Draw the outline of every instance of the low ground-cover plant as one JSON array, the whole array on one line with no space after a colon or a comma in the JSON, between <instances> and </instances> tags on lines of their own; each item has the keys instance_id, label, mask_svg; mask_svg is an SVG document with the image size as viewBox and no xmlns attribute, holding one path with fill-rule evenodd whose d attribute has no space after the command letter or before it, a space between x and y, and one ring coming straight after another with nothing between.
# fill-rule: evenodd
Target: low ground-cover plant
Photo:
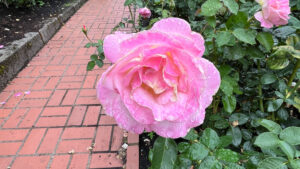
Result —
<instances>
[{"instance_id":1,"label":"low ground-cover plant","mask_svg":"<svg viewBox=\"0 0 300 169\"><path fill-rule=\"evenodd\" d=\"M204 57L211 61L217 67L221 77L220 89L214 97L212 103L206 110L205 122L200 126L193 129L182 139L176 140L159 137L155 142L153 150L149 153L149 159L152 164L151 169L164 168L190 168L213 169L226 168L230 169L241 168L257 169L291 168L296 169L300 168L300 112L300 95L299 91L300 81L300 17L300 5L299 0L293 0L289 2L284 0L273 0L257 1L243 0L239 1L231 0L145 0L126 0L125 6L135 9L146 7L151 10L151 18L140 16L140 25L135 25L136 21L134 17L124 19L116 28L132 24L135 31L148 30L155 23L163 18L176 17L182 18L189 22L193 30L203 35L205 42L205 50ZM149 19L149 25L144 25L143 21Z\"/></svg>"},{"instance_id":2,"label":"low ground-cover plant","mask_svg":"<svg viewBox=\"0 0 300 169\"><path fill-rule=\"evenodd\" d=\"M39 5L41 6L44 5L44 1L42 0L0 0L0 5L1 3L5 5L7 6L5 7L13 7L17 8L22 7L29 7Z\"/></svg>"}]
</instances>

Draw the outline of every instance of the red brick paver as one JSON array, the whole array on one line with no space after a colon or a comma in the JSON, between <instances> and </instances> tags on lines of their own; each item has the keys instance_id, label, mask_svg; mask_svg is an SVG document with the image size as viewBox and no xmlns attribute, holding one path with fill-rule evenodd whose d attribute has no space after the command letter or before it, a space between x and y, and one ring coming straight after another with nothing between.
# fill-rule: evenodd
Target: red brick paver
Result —
<instances>
[{"instance_id":1,"label":"red brick paver","mask_svg":"<svg viewBox=\"0 0 300 169\"><path fill-rule=\"evenodd\" d=\"M122 18L129 15L128 9L123 6L124 0L88 0L37 54L32 60L0 94L0 169L91 169L100 169L109 168L120 169L124 167L128 169L138 169L139 158L138 153L138 136L130 133L128 135L128 147L126 160L117 159L117 153L123 142L123 130L119 128L113 118L105 115L101 105L96 98L96 85L103 72L109 67L111 63L105 63L104 67L90 72L86 72L86 65L89 60L89 56L95 52L94 48L87 49L83 47L87 42L80 28L84 25L88 28L91 39L96 40L103 39Z\"/></svg>"}]
</instances>

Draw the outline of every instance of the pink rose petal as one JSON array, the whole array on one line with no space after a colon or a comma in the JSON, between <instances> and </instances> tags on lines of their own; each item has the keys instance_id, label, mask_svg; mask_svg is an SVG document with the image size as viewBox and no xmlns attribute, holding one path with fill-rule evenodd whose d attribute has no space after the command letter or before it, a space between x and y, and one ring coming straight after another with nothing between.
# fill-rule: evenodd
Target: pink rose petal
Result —
<instances>
[{"instance_id":1,"label":"pink rose petal","mask_svg":"<svg viewBox=\"0 0 300 169\"><path fill-rule=\"evenodd\" d=\"M31 93L30 91L25 91L24 94L27 95Z\"/></svg>"},{"instance_id":2,"label":"pink rose petal","mask_svg":"<svg viewBox=\"0 0 300 169\"><path fill-rule=\"evenodd\" d=\"M15 94L15 97L18 97L22 95L22 94L23 93L19 92Z\"/></svg>"}]
</instances>

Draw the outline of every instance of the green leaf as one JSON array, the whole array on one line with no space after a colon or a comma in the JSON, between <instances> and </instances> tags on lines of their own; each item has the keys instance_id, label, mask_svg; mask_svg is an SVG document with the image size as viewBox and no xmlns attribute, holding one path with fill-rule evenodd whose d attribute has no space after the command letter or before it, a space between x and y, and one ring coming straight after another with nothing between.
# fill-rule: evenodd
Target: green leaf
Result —
<instances>
[{"instance_id":1,"label":"green leaf","mask_svg":"<svg viewBox=\"0 0 300 169\"><path fill-rule=\"evenodd\" d=\"M210 157L206 157L200 164L197 168L198 169L222 169L222 164L217 160L216 160L214 156L208 156Z\"/></svg>"},{"instance_id":2,"label":"green leaf","mask_svg":"<svg viewBox=\"0 0 300 169\"><path fill-rule=\"evenodd\" d=\"M258 33L258 34L256 38L257 38L257 39L260 43L262 45L266 48L267 51L270 51L272 48L274 43L273 39L272 34L271 34L267 32L262 32Z\"/></svg>"},{"instance_id":3,"label":"green leaf","mask_svg":"<svg viewBox=\"0 0 300 169\"><path fill-rule=\"evenodd\" d=\"M241 28L238 28L234 30L233 33L234 36L241 41L252 45L256 44L255 39L255 33L254 31Z\"/></svg>"},{"instance_id":4,"label":"green leaf","mask_svg":"<svg viewBox=\"0 0 300 169\"><path fill-rule=\"evenodd\" d=\"M206 17L205 19L209 25L213 27L213 29L216 25L216 17L214 16L210 16L212 17Z\"/></svg>"},{"instance_id":5,"label":"green leaf","mask_svg":"<svg viewBox=\"0 0 300 169\"><path fill-rule=\"evenodd\" d=\"M238 147L241 143L242 139L242 135L241 131L239 127L231 127L231 130L228 130L227 135L228 135L232 137L232 144L236 147Z\"/></svg>"},{"instance_id":6,"label":"green leaf","mask_svg":"<svg viewBox=\"0 0 300 169\"><path fill-rule=\"evenodd\" d=\"M271 157L267 158L263 160L258 164L258 168L256 169L287 169L287 166L285 165L286 161L284 158L276 157Z\"/></svg>"},{"instance_id":7,"label":"green leaf","mask_svg":"<svg viewBox=\"0 0 300 169\"><path fill-rule=\"evenodd\" d=\"M297 159L293 160L289 160L289 162L293 169L300 169L300 159Z\"/></svg>"},{"instance_id":8,"label":"green leaf","mask_svg":"<svg viewBox=\"0 0 300 169\"><path fill-rule=\"evenodd\" d=\"M94 61L98 60L98 56L95 54L94 54L90 56L90 58L93 62Z\"/></svg>"},{"instance_id":9,"label":"green leaf","mask_svg":"<svg viewBox=\"0 0 300 169\"><path fill-rule=\"evenodd\" d=\"M171 12L165 9L162 11L162 17L165 18L169 17L170 13Z\"/></svg>"},{"instance_id":10,"label":"green leaf","mask_svg":"<svg viewBox=\"0 0 300 169\"><path fill-rule=\"evenodd\" d=\"M223 53L224 57L230 60L238 60L242 58L246 55L245 49L243 48L239 45L235 45L235 47L228 47L224 48L224 52Z\"/></svg>"},{"instance_id":11,"label":"green leaf","mask_svg":"<svg viewBox=\"0 0 300 169\"><path fill-rule=\"evenodd\" d=\"M233 38L233 36L230 32L224 31L220 31L222 32L218 32L216 36L216 42L219 47L220 47L229 43L231 38Z\"/></svg>"},{"instance_id":12,"label":"green leaf","mask_svg":"<svg viewBox=\"0 0 300 169\"><path fill-rule=\"evenodd\" d=\"M286 41L286 44L290 46L293 46L295 49L300 50L297 48L297 44L298 45L300 41L300 37L295 35L293 36L289 36Z\"/></svg>"},{"instance_id":13,"label":"green leaf","mask_svg":"<svg viewBox=\"0 0 300 169\"><path fill-rule=\"evenodd\" d=\"M300 22L296 17L290 16L289 16L290 17L289 22L293 27L293 28L298 29L300 29ZM299 4L300 4L299 0L298 3Z\"/></svg>"},{"instance_id":14,"label":"green leaf","mask_svg":"<svg viewBox=\"0 0 300 169\"><path fill-rule=\"evenodd\" d=\"M246 169L244 167L234 163L230 163L226 166L225 167L224 169Z\"/></svg>"},{"instance_id":15,"label":"green leaf","mask_svg":"<svg viewBox=\"0 0 300 169\"><path fill-rule=\"evenodd\" d=\"M257 48L252 46L249 46L247 49L247 53L250 57L252 59L263 59L265 55Z\"/></svg>"},{"instance_id":16,"label":"green leaf","mask_svg":"<svg viewBox=\"0 0 300 169\"><path fill-rule=\"evenodd\" d=\"M176 163L173 169L186 169L191 167L192 165L192 161L186 157L181 155L177 156L177 158Z\"/></svg>"},{"instance_id":17,"label":"green leaf","mask_svg":"<svg viewBox=\"0 0 300 169\"><path fill-rule=\"evenodd\" d=\"M103 63L104 64L102 60L97 60L95 61L97 65L99 68L103 67Z\"/></svg>"},{"instance_id":18,"label":"green leaf","mask_svg":"<svg viewBox=\"0 0 300 169\"><path fill-rule=\"evenodd\" d=\"M265 85L267 84L271 84L275 82L277 79L275 75L270 73L266 73L268 74L264 74L261 78L261 83Z\"/></svg>"},{"instance_id":19,"label":"green leaf","mask_svg":"<svg viewBox=\"0 0 300 169\"><path fill-rule=\"evenodd\" d=\"M104 53L101 53L99 56L101 60L104 60L105 58Z\"/></svg>"},{"instance_id":20,"label":"green leaf","mask_svg":"<svg viewBox=\"0 0 300 169\"><path fill-rule=\"evenodd\" d=\"M277 50L276 52L271 55L271 56L267 58L267 66L271 69L278 70L283 69L288 66L290 61L289 60L286 54L281 52Z\"/></svg>"},{"instance_id":21,"label":"green leaf","mask_svg":"<svg viewBox=\"0 0 300 169\"><path fill-rule=\"evenodd\" d=\"M238 12L237 15L231 15L227 21L226 23L226 27L229 29L238 28L244 28L248 26L249 25L248 20L248 16L246 12Z\"/></svg>"},{"instance_id":22,"label":"green leaf","mask_svg":"<svg viewBox=\"0 0 300 169\"><path fill-rule=\"evenodd\" d=\"M222 97L222 101L224 108L226 112L231 113L235 110L236 106L236 100L235 96L231 95L232 96L224 96Z\"/></svg>"},{"instance_id":23,"label":"green leaf","mask_svg":"<svg viewBox=\"0 0 300 169\"><path fill-rule=\"evenodd\" d=\"M261 134L256 138L256 139L254 143L256 145L260 147L261 148L273 148L278 146L280 140L279 140L277 135L271 132L265 132Z\"/></svg>"},{"instance_id":24,"label":"green leaf","mask_svg":"<svg viewBox=\"0 0 300 169\"><path fill-rule=\"evenodd\" d=\"M222 120L219 120L214 123L214 127L218 129L224 129L230 126L229 122L226 120L224 119L220 119Z\"/></svg>"},{"instance_id":25,"label":"green leaf","mask_svg":"<svg viewBox=\"0 0 300 169\"><path fill-rule=\"evenodd\" d=\"M290 35L296 32L296 29L291 26L285 26L278 28L273 32L275 36L282 38L285 38Z\"/></svg>"},{"instance_id":26,"label":"green leaf","mask_svg":"<svg viewBox=\"0 0 300 169\"><path fill-rule=\"evenodd\" d=\"M280 134L280 138L289 143L292 145L300 145L300 127L288 127L284 129Z\"/></svg>"},{"instance_id":27,"label":"green leaf","mask_svg":"<svg viewBox=\"0 0 300 169\"><path fill-rule=\"evenodd\" d=\"M87 65L87 71L88 71L92 70L95 66L95 61L89 61Z\"/></svg>"},{"instance_id":28,"label":"green leaf","mask_svg":"<svg viewBox=\"0 0 300 169\"><path fill-rule=\"evenodd\" d=\"M92 45L92 43L88 43L84 46L86 48L90 48Z\"/></svg>"},{"instance_id":29,"label":"green leaf","mask_svg":"<svg viewBox=\"0 0 300 169\"><path fill-rule=\"evenodd\" d=\"M203 132L202 136L200 138L201 142L209 148L209 149L214 150L219 143L219 137L215 131L209 128L206 128Z\"/></svg>"},{"instance_id":30,"label":"green leaf","mask_svg":"<svg viewBox=\"0 0 300 169\"><path fill-rule=\"evenodd\" d=\"M103 46L102 45L98 47L97 50L99 55L104 52L103 50Z\"/></svg>"},{"instance_id":31,"label":"green leaf","mask_svg":"<svg viewBox=\"0 0 300 169\"><path fill-rule=\"evenodd\" d=\"M192 160L202 160L208 155L209 151L203 144L199 143L193 143L190 147L188 153L189 151L189 158Z\"/></svg>"},{"instance_id":32,"label":"green leaf","mask_svg":"<svg viewBox=\"0 0 300 169\"><path fill-rule=\"evenodd\" d=\"M234 0L222 0L224 4L229 10L230 12L236 15L239 9L239 7L238 3Z\"/></svg>"},{"instance_id":33,"label":"green leaf","mask_svg":"<svg viewBox=\"0 0 300 169\"><path fill-rule=\"evenodd\" d=\"M221 136L220 139L218 147L220 148L224 148L231 144L233 139L232 136L228 135L224 135L226 136Z\"/></svg>"},{"instance_id":34,"label":"green leaf","mask_svg":"<svg viewBox=\"0 0 300 169\"><path fill-rule=\"evenodd\" d=\"M178 150L181 154L182 153L189 149L190 145L189 143L185 142L180 142L178 145Z\"/></svg>"},{"instance_id":35,"label":"green leaf","mask_svg":"<svg viewBox=\"0 0 300 169\"><path fill-rule=\"evenodd\" d=\"M275 54L284 57L282 56L286 56L288 54L294 57L295 58L300 59L300 50L293 49L295 48L292 46L284 45L286 46L281 46L275 47L273 48L277 51L273 54L275 55Z\"/></svg>"},{"instance_id":36,"label":"green leaf","mask_svg":"<svg viewBox=\"0 0 300 169\"><path fill-rule=\"evenodd\" d=\"M124 4L124 6L127 6L133 3L134 0L126 0Z\"/></svg>"},{"instance_id":37,"label":"green leaf","mask_svg":"<svg viewBox=\"0 0 300 169\"><path fill-rule=\"evenodd\" d=\"M238 125L242 125L244 124L249 120L249 116L246 115L241 113L235 113L231 115L229 119L230 122L238 121Z\"/></svg>"},{"instance_id":38,"label":"green leaf","mask_svg":"<svg viewBox=\"0 0 300 169\"><path fill-rule=\"evenodd\" d=\"M283 152L287 155L288 159L293 159L295 156L295 151L294 147L293 147L288 143L284 141L279 141L279 146Z\"/></svg>"},{"instance_id":39,"label":"green leaf","mask_svg":"<svg viewBox=\"0 0 300 169\"><path fill-rule=\"evenodd\" d=\"M217 159L222 160L227 162L231 162L235 163L239 161L239 158L238 153L235 152L229 149L219 149L216 151L216 155Z\"/></svg>"},{"instance_id":40,"label":"green leaf","mask_svg":"<svg viewBox=\"0 0 300 169\"><path fill-rule=\"evenodd\" d=\"M251 140L252 138L252 134L249 130L245 129L240 130L242 131L242 137L246 140Z\"/></svg>"},{"instance_id":41,"label":"green leaf","mask_svg":"<svg viewBox=\"0 0 300 169\"><path fill-rule=\"evenodd\" d=\"M263 120L258 120L258 123L266 128L271 132L275 134L280 134L280 133L282 130L281 126L273 121L265 119L261 119Z\"/></svg>"},{"instance_id":42,"label":"green leaf","mask_svg":"<svg viewBox=\"0 0 300 169\"><path fill-rule=\"evenodd\" d=\"M201 14L205 16L214 16L222 6L222 3L218 0L207 0L206 2L202 4L201 9Z\"/></svg>"},{"instance_id":43,"label":"green leaf","mask_svg":"<svg viewBox=\"0 0 300 169\"><path fill-rule=\"evenodd\" d=\"M221 81L220 89L223 91L225 95L229 96L233 94L233 87L229 81L225 78L224 77Z\"/></svg>"},{"instance_id":44,"label":"green leaf","mask_svg":"<svg viewBox=\"0 0 300 169\"><path fill-rule=\"evenodd\" d=\"M233 69L231 69L233 68L228 65L221 65L218 69L222 77L229 74Z\"/></svg>"},{"instance_id":45,"label":"green leaf","mask_svg":"<svg viewBox=\"0 0 300 169\"><path fill-rule=\"evenodd\" d=\"M150 166L154 169L172 169L175 163L177 156L177 147L176 142L172 139L164 138L161 137L157 138L154 144L153 153L152 165Z\"/></svg>"},{"instance_id":46,"label":"green leaf","mask_svg":"<svg viewBox=\"0 0 300 169\"><path fill-rule=\"evenodd\" d=\"M282 108L281 108L277 111L277 115L280 119L285 120L287 120L289 116L289 115L286 109Z\"/></svg>"},{"instance_id":47,"label":"green leaf","mask_svg":"<svg viewBox=\"0 0 300 169\"><path fill-rule=\"evenodd\" d=\"M185 137L183 137L184 139L189 140L197 140L199 135L198 134L196 130L195 129L191 129Z\"/></svg>"},{"instance_id":48,"label":"green leaf","mask_svg":"<svg viewBox=\"0 0 300 169\"><path fill-rule=\"evenodd\" d=\"M279 99L275 100L269 101L267 103L267 111L270 112L274 112L279 109L282 104L283 104L283 99Z\"/></svg>"}]
</instances>

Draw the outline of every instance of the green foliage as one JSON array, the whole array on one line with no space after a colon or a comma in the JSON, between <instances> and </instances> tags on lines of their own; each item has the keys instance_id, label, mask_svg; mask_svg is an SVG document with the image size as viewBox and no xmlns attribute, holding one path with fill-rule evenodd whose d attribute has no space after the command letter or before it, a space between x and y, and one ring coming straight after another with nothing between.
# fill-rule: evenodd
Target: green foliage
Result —
<instances>
[{"instance_id":1,"label":"green foliage","mask_svg":"<svg viewBox=\"0 0 300 169\"><path fill-rule=\"evenodd\" d=\"M163 168L166 169L172 169L175 163L175 162L177 155L177 146L174 140L160 137L158 138L157 138L154 144L153 153L152 164L150 168L153 169Z\"/></svg>"},{"instance_id":2,"label":"green foliage","mask_svg":"<svg viewBox=\"0 0 300 169\"><path fill-rule=\"evenodd\" d=\"M16 8L25 7L29 7L37 5L43 6L44 5L44 1L42 0L0 0L0 4L2 3L6 5L6 7L8 7L12 6Z\"/></svg>"},{"instance_id":3,"label":"green foliage","mask_svg":"<svg viewBox=\"0 0 300 169\"><path fill-rule=\"evenodd\" d=\"M191 130L184 138L179 140L177 147L173 145L176 158L172 156L175 162L170 164L169 168L180 169L192 168L199 169L249 169L283 169L287 168L298 169L300 164L300 137L299 129L300 123L300 94L299 90L300 82L300 5L299 0L290 0L291 11L289 24L268 29L261 27L259 22L253 16L261 7L257 2L249 0L151 0L126 0L125 4L135 13L137 8L145 6L151 10L152 14L151 18L144 24L145 19L140 18L136 19L133 14L128 18L124 18L115 29L133 26L135 32L148 29L156 22L165 17L177 17L182 18L189 22L193 31L201 33L205 40L205 50L204 57L215 64L221 75L221 83L219 91L215 96L210 107L206 108L206 117L204 122L201 126ZM162 151L157 154L153 151L153 158L161 159ZM170 163L170 159L164 159ZM172 158L167 156L165 158Z\"/></svg>"},{"instance_id":4,"label":"green foliage","mask_svg":"<svg viewBox=\"0 0 300 169\"><path fill-rule=\"evenodd\" d=\"M213 169L218 168L222 169L222 166L229 169L242 169L244 168L238 164L241 158L239 154L235 151L228 149L223 148L231 143L231 137L227 136L219 137L215 130L207 128L202 132L198 134L194 130L187 135L192 135L196 134L198 136L193 136L193 139L189 140L189 142L180 142L177 147L176 144L172 139L168 139L160 137L155 140L153 151L152 164L151 169L162 168L180 168L184 169L189 168L192 164L195 168L204 169L209 168ZM176 161L173 160L176 159Z\"/></svg>"}]
</instances>

